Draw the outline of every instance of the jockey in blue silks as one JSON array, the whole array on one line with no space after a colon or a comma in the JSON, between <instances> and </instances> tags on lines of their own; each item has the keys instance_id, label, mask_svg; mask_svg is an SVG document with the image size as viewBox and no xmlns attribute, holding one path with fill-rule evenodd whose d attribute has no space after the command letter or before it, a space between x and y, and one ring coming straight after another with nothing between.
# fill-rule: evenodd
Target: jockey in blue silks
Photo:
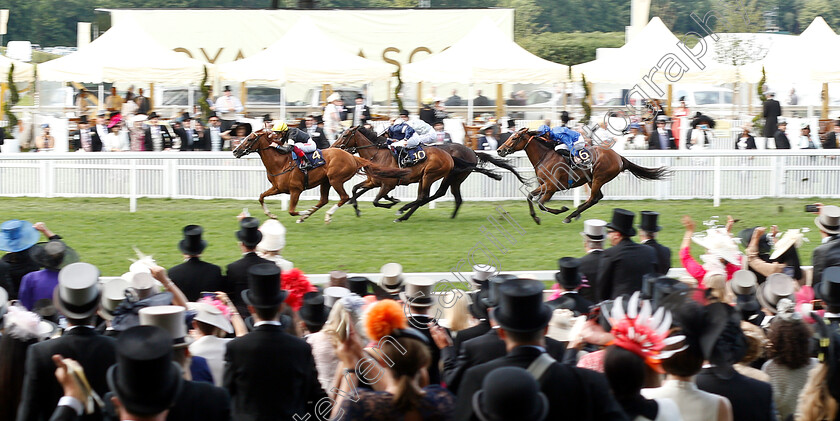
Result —
<instances>
[{"instance_id":1,"label":"jockey in blue silks","mask_svg":"<svg viewBox=\"0 0 840 421\"><path fill-rule=\"evenodd\" d=\"M557 126L552 129L547 125L543 125L539 127L537 131L540 136L548 134L548 138L556 144L555 151L562 154L564 150L569 151L570 155L578 156L579 150L576 149L575 145L578 141L581 134L564 126Z\"/></svg>"}]
</instances>

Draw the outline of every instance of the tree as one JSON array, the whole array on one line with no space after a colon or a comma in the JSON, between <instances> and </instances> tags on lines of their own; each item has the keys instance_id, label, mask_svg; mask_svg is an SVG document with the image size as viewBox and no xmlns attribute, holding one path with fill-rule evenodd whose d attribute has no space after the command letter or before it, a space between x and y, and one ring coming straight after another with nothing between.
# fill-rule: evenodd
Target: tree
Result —
<instances>
[{"instance_id":1,"label":"tree","mask_svg":"<svg viewBox=\"0 0 840 421\"><path fill-rule=\"evenodd\" d=\"M10 93L9 100L4 103L4 109L10 130L18 124L18 120L12 111L12 108L19 102L19 94L13 78L15 65L11 63L7 79L8 88Z\"/></svg>"},{"instance_id":2,"label":"tree","mask_svg":"<svg viewBox=\"0 0 840 421\"><path fill-rule=\"evenodd\" d=\"M209 118L212 113L212 111L208 102L210 94L210 88L207 84L208 74L206 65L203 69L203 77L200 83L200 89L201 93L200 102L200 106L201 112L204 117L205 121Z\"/></svg>"}]
</instances>

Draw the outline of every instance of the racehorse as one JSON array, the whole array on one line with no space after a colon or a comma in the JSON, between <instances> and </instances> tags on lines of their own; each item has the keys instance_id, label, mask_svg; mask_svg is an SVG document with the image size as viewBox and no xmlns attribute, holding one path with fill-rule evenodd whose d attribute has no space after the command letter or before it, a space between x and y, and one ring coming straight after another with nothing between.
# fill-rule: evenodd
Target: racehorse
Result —
<instances>
[{"instance_id":1,"label":"racehorse","mask_svg":"<svg viewBox=\"0 0 840 421\"><path fill-rule=\"evenodd\" d=\"M264 202L265 197L283 193L290 193L289 215L301 217L296 222L303 222L316 211L328 203L328 195L330 187L334 188L340 197L339 202L328 210L325 216L325 222L330 223L333 214L350 198L344 189L344 183L358 173L365 173L374 179L385 178L398 178L407 176L410 171L384 167L362 158L354 156L340 149L326 149L321 151L325 164L320 167L304 172L297 169L290 153L283 153L271 144L277 134L267 129L260 129L246 136L233 151L234 157L239 158L252 152L258 153L267 171L268 179L272 186L260 195L259 202L265 214L272 219L278 218L267 207ZM295 210L301 191L320 186L320 201L310 209L299 212Z\"/></svg>"},{"instance_id":2,"label":"racehorse","mask_svg":"<svg viewBox=\"0 0 840 421\"><path fill-rule=\"evenodd\" d=\"M625 170L629 171L638 178L648 180L661 180L669 176L670 172L666 167L646 168L633 163L611 149L603 146L590 147L592 163L591 168L571 167L565 157L553 151L553 146L536 132L523 128L513 135L497 149L499 155L503 156L524 149L535 171L539 186L528 194L529 213L538 225L541 219L535 215L533 200L537 200L540 208L555 215L568 211L568 207L564 206L560 209L549 208L544 204L559 190L564 190L588 184L591 191L589 198L562 221L567 224L574 218L579 218L581 213L597 203L603 198L602 187Z\"/></svg>"},{"instance_id":3,"label":"racehorse","mask_svg":"<svg viewBox=\"0 0 840 421\"><path fill-rule=\"evenodd\" d=\"M484 153L476 152L464 145L451 143L452 144L434 145L433 149L441 150L452 156L455 165L451 172L445 177L436 193L426 199L420 206L445 195L448 188L455 198L455 208L450 218L455 218L463 201L461 196L460 187L471 172L475 171L497 180L501 179L500 175L479 166L488 162L512 172L522 183L526 182L512 166L505 161ZM344 132L331 147L344 149L351 153L358 152L360 156L382 165L396 167L397 163L387 145L387 139L377 135L372 131L360 126L355 126ZM381 185L373 180L369 179L354 186L352 190L353 197L351 200L358 216L362 213L358 209L357 198L366 192L380 185L380 191L373 202L374 206L390 208L400 201L387 195L394 187ZM399 213L403 212L412 204L407 204L400 209ZM386 204L380 203L380 199L385 199L391 202Z\"/></svg>"}]
</instances>

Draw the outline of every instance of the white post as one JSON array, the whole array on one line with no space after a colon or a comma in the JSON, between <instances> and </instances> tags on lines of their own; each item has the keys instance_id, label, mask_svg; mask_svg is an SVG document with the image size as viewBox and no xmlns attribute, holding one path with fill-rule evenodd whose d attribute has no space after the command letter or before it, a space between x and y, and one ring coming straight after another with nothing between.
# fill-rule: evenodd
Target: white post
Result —
<instances>
[{"instance_id":1,"label":"white post","mask_svg":"<svg viewBox=\"0 0 840 421\"><path fill-rule=\"evenodd\" d=\"M281 199L281 210L284 211L288 211L289 209L289 205L290 199L288 194L282 194L280 195Z\"/></svg>"},{"instance_id":2,"label":"white post","mask_svg":"<svg viewBox=\"0 0 840 421\"><path fill-rule=\"evenodd\" d=\"M137 160L131 158L129 168L129 209L131 213L135 213L137 209Z\"/></svg>"},{"instance_id":3,"label":"white post","mask_svg":"<svg viewBox=\"0 0 840 421\"><path fill-rule=\"evenodd\" d=\"M552 98L551 101L551 120L554 121L557 119L558 114L558 110L557 103L560 98ZM557 90L557 86L559 86L555 83L553 84L552 85L552 89L556 94ZM565 91L564 89L563 95L565 95Z\"/></svg>"},{"instance_id":4,"label":"white post","mask_svg":"<svg viewBox=\"0 0 840 421\"><path fill-rule=\"evenodd\" d=\"M178 159L172 159L168 161L171 169L170 174L171 186L170 193L169 197L174 199L179 197L179 176Z\"/></svg>"},{"instance_id":5,"label":"white post","mask_svg":"<svg viewBox=\"0 0 840 421\"><path fill-rule=\"evenodd\" d=\"M717 155L714 159L714 178L713 185L714 189L713 194L713 207L720 207L721 193L721 157Z\"/></svg>"},{"instance_id":6,"label":"white post","mask_svg":"<svg viewBox=\"0 0 840 421\"><path fill-rule=\"evenodd\" d=\"M474 87L472 83L468 86L468 100L467 115L467 119L466 124L471 126L473 123L473 118L474 110L473 106L474 94Z\"/></svg>"},{"instance_id":7,"label":"white post","mask_svg":"<svg viewBox=\"0 0 840 421\"><path fill-rule=\"evenodd\" d=\"M39 171L40 175L40 179L41 197L48 197L48 177L47 164L47 160L41 160L39 163L40 166Z\"/></svg>"},{"instance_id":8,"label":"white post","mask_svg":"<svg viewBox=\"0 0 840 421\"><path fill-rule=\"evenodd\" d=\"M786 157L780 155L778 163L779 169L777 174L778 178L775 184L779 186L779 190L776 197L784 197L786 193Z\"/></svg>"},{"instance_id":9,"label":"white post","mask_svg":"<svg viewBox=\"0 0 840 421\"><path fill-rule=\"evenodd\" d=\"M582 187L578 187L573 189L573 203L574 207L579 207L581 203L581 196L580 191Z\"/></svg>"}]
</instances>

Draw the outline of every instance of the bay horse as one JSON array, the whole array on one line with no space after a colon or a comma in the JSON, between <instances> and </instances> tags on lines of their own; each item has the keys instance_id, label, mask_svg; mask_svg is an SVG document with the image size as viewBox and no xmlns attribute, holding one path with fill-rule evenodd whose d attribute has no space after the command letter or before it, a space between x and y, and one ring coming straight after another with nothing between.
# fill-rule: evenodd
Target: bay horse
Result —
<instances>
[{"instance_id":1,"label":"bay horse","mask_svg":"<svg viewBox=\"0 0 840 421\"><path fill-rule=\"evenodd\" d=\"M429 197L420 206L443 196L448 189L452 192L456 205L450 218L455 218L463 201L460 189L461 185L473 170L496 180L500 180L502 176L480 166L489 162L513 173L522 183L526 182L512 165L503 160L488 154L477 152L462 144L450 143L451 144L433 145L431 147L444 151L452 156L455 167L444 179L435 194ZM346 150L351 153L358 152L361 157L386 166L397 167L397 162L387 145L387 139L362 126L355 126L344 132L336 141L332 147ZM381 190L373 201L374 206L390 208L400 201L386 194L394 187L389 189L369 178L353 187L351 200L358 216L360 216L357 200L364 193L378 186ZM402 213L411 204L407 204L397 213ZM391 203L380 203L381 199L387 200Z\"/></svg>"},{"instance_id":2,"label":"bay horse","mask_svg":"<svg viewBox=\"0 0 840 421\"><path fill-rule=\"evenodd\" d=\"M267 207L264 202L265 197L283 193L290 193L289 215L299 216L298 223L305 221L311 215L329 202L328 195L331 186L340 196L339 202L328 210L325 216L325 222L330 223L333 214L350 199L344 188L344 183L358 173L364 173L375 179L384 178L398 178L407 176L410 171L384 167L362 158L354 156L340 149L326 149L321 151L326 164L305 173L297 169L290 153L283 153L271 144L277 135L269 130L264 128L251 133L240 142L233 151L234 157L239 158L252 152L258 153L266 170L268 179L272 186L260 195L259 202L265 214L272 219L278 218ZM320 187L320 201L308 210L297 212L296 208L301 192L314 187Z\"/></svg>"},{"instance_id":3,"label":"bay horse","mask_svg":"<svg viewBox=\"0 0 840 421\"><path fill-rule=\"evenodd\" d=\"M540 218L535 215L533 201L536 200L541 209L555 215L568 211L569 207L563 206L560 210L544 206L558 190L565 190L584 185L589 185L591 192L589 198L562 221L567 224L574 218L579 218L581 213L597 203L603 198L602 187L621 173L626 170L638 178L648 180L661 180L669 176L670 172L666 167L646 168L633 163L610 148L599 145L588 148L592 156L592 164L589 169L571 167L565 157L555 152L548 140L542 137L537 132L522 128L513 135L497 149L499 155L503 157L516 151L524 150L534 168L540 186L529 192L528 199L530 214L536 223L540 225Z\"/></svg>"}]
</instances>

